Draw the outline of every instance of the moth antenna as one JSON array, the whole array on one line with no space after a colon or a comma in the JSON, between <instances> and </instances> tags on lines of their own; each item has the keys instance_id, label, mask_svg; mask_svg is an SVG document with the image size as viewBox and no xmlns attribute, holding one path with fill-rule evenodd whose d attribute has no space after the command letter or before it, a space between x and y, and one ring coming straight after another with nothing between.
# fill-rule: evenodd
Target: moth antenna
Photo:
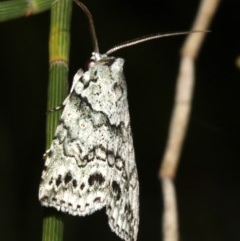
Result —
<instances>
[{"instance_id":1,"label":"moth antenna","mask_svg":"<svg viewBox=\"0 0 240 241\"><path fill-rule=\"evenodd\" d=\"M94 48L94 52L99 53L99 50L97 38L94 24L92 15L86 6L81 2L77 0L73 0L83 11L86 15L88 19L89 23L90 30L92 38Z\"/></svg>"},{"instance_id":2,"label":"moth antenna","mask_svg":"<svg viewBox=\"0 0 240 241\"><path fill-rule=\"evenodd\" d=\"M160 34L154 34L141 37L131 40L124 42L123 43L116 46L115 46L106 52L107 56L108 55L119 50L120 49L128 47L134 45L144 42L156 39L168 37L172 36L185 35L191 33L205 32L203 33L210 32L207 30L198 30L194 31L184 31L172 33L167 33L163 34L159 33Z\"/></svg>"}]
</instances>

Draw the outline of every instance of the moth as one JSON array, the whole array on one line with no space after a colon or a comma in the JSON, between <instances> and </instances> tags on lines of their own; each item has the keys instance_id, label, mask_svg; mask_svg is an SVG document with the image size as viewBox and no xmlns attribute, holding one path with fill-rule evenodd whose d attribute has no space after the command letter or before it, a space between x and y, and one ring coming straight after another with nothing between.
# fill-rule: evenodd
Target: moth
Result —
<instances>
[{"instance_id":1,"label":"moth","mask_svg":"<svg viewBox=\"0 0 240 241\"><path fill-rule=\"evenodd\" d=\"M43 172L39 192L39 197L43 206L50 206L73 215L83 216L94 212L104 207L109 218L109 224L112 230L116 232L120 237L126 240L136 240L139 220L138 216L139 208L139 187L133 145L128 107L126 83L123 74L123 66L124 60L120 58L109 57L104 55L94 54L91 60L95 62L84 74L81 69L75 75L71 91L65 102L65 106L54 136L50 149L46 154L45 170Z\"/></svg>"},{"instance_id":2,"label":"moth","mask_svg":"<svg viewBox=\"0 0 240 241\"><path fill-rule=\"evenodd\" d=\"M64 108L53 138L50 148L45 153L45 163L39 190L39 198L42 205L48 207L53 207L60 211L75 215L83 216L88 215L105 207L111 229L121 238L127 241L136 241L137 237L139 221L139 187L130 122L127 97L127 88L123 72L124 59L108 56L119 49L150 40L171 35L185 34L185 32L170 34L160 34L139 38L122 44L111 49L104 54L99 53L92 17L89 11L83 3L76 1L88 16L95 45L95 51L92 55L89 69L85 72L81 69L75 74L70 92L63 104Z\"/></svg>"}]
</instances>

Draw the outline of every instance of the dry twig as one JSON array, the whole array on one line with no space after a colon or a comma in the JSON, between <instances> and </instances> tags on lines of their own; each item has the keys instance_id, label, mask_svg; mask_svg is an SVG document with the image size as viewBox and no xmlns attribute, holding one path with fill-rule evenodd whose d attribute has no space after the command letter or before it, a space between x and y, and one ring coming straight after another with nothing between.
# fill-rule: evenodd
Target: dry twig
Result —
<instances>
[{"instance_id":1,"label":"dry twig","mask_svg":"<svg viewBox=\"0 0 240 241\"><path fill-rule=\"evenodd\" d=\"M163 220L163 241L179 241L178 228L177 211L175 190L173 181L176 174L182 147L186 132L190 113L195 79L194 72L194 62L198 55L199 50L206 34L204 33L193 34L189 34L183 46L181 53L182 57L177 82L175 100L175 105L173 110L169 133L166 147L162 163L159 172L159 177L162 183L164 207ZM206 30L210 24L220 0L202 0L199 10L192 28L192 30Z\"/></svg>"}]
</instances>

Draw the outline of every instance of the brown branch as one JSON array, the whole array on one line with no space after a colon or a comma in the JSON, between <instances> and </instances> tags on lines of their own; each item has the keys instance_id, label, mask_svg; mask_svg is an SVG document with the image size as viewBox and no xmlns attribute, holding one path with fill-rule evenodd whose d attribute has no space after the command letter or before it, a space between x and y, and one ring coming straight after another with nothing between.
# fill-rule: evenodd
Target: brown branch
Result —
<instances>
[{"instance_id":1,"label":"brown branch","mask_svg":"<svg viewBox=\"0 0 240 241\"><path fill-rule=\"evenodd\" d=\"M176 89L175 100L175 105L173 110L169 133L166 147L162 163L159 172L159 177L162 182L164 207L163 220L163 241L179 241L178 232L177 207L173 181L175 177L184 140L185 137L189 119L189 115L191 111L192 98L195 79L194 71L195 73L194 64L195 60L198 56L199 50L203 42L206 33L189 34L183 46L181 53L182 56L180 66ZM199 10L193 25L192 30L206 30L210 24L220 0L202 0Z\"/></svg>"}]
</instances>

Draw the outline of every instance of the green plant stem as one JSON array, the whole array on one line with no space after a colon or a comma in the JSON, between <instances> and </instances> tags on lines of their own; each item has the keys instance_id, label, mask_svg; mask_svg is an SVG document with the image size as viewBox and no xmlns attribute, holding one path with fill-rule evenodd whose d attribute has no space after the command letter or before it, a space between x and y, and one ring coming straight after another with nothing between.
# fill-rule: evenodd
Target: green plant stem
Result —
<instances>
[{"instance_id":1,"label":"green plant stem","mask_svg":"<svg viewBox=\"0 0 240 241\"><path fill-rule=\"evenodd\" d=\"M48 110L50 110L57 106L59 106L67 96L68 88L68 64L69 60L70 38L70 25L71 13L72 1L68 0L60 0L53 4L51 8L51 24L50 29L49 52L49 59L50 65L48 95ZM61 213L54 210L49 209L45 209L43 224L43 232L42 241L63 241L63 218ZM61 111L50 112L47 117L46 136L46 145L48 149L51 142L58 122L60 117Z\"/></svg>"},{"instance_id":2,"label":"green plant stem","mask_svg":"<svg viewBox=\"0 0 240 241\"><path fill-rule=\"evenodd\" d=\"M11 1L8 1L0 2L0 22L6 21L20 17L27 16L39 13L48 10L51 6L53 2L53 0L15 0Z\"/></svg>"}]
</instances>

